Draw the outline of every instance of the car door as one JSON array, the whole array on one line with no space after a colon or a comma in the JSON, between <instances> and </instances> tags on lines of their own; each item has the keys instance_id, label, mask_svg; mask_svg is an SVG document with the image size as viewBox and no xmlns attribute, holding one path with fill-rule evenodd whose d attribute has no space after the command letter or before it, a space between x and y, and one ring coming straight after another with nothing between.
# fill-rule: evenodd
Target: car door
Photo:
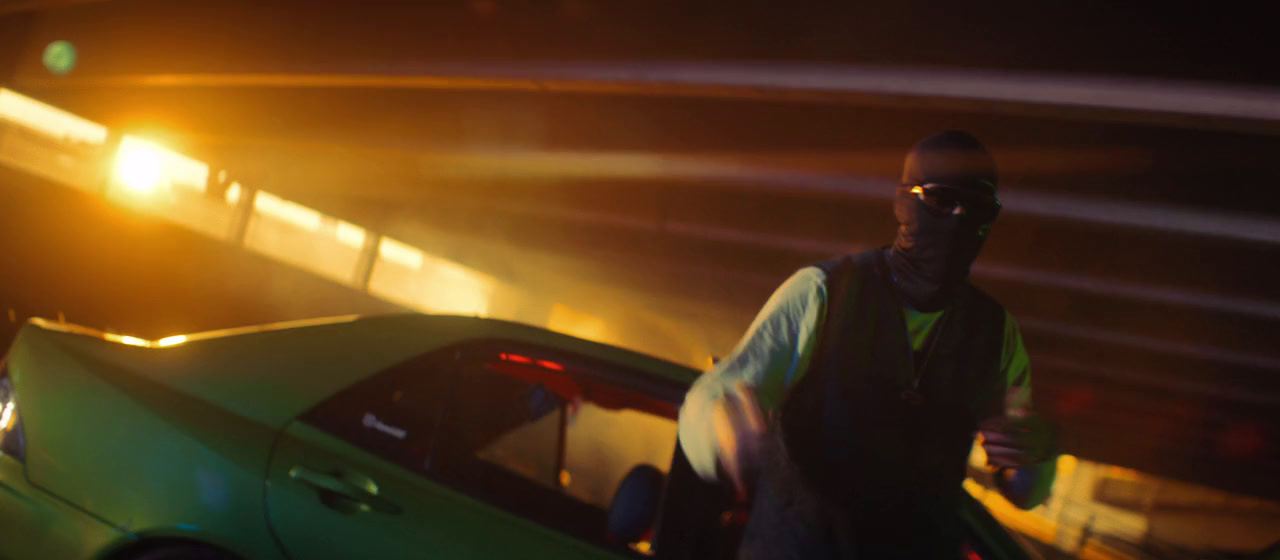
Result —
<instances>
[{"instance_id":1,"label":"car door","mask_svg":"<svg viewBox=\"0 0 1280 560\"><path fill-rule=\"evenodd\" d=\"M603 512L570 499L554 487L566 404L542 384L505 376L480 366L459 363L456 351L444 351L404 364L344 391L289 425L278 438L269 470L267 497L270 522L284 548L293 558L318 560L356 558L617 558L619 553L591 536L603 536Z\"/></svg>"}]
</instances>

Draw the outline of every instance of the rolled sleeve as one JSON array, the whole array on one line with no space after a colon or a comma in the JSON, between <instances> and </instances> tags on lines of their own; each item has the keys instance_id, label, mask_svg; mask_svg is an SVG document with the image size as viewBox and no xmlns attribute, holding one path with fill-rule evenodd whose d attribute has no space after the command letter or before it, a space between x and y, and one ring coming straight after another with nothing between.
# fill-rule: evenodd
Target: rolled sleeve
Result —
<instances>
[{"instance_id":1,"label":"rolled sleeve","mask_svg":"<svg viewBox=\"0 0 1280 560\"><path fill-rule=\"evenodd\" d=\"M796 272L774 292L732 352L696 381L686 396L679 415L679 441L692 467L704 479L714 479L717 465L717 441L711 415L729 388L739 382L754 389L764 411L776 409L785 397L786 391L803 375L817 340L817 332L825 312L825 273L816 267L807 267Z\"/></svg>"}]
</instances>

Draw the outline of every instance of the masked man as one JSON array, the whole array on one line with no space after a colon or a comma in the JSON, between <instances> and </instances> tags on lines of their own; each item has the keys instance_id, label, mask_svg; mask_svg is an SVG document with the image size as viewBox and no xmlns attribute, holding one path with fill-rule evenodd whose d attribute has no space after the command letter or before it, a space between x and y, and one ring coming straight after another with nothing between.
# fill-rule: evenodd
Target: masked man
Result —
<instances>
[{"instance_id":1,"label":"masked man","mask_svg":"<svg viewBox=\"0 0 1280 560\"><path fill-rule=\"evenodd\" d=\"M965 132L948 131L924 139L909 152L893 206L899 226L893 246L851 255L799 270L773 294L733 353L692 386L679 415L679 440L692 466L705 480L727 475L745 495L749 489L754 499L740 554L751 559L816 558L959 558L963 537L959 514L967 463L976 432L980 434L998 487L1016 506L1031 508L1047 499L1056 466L1050 427L1030 410L1030 364L1015 320L999 303L967 282L969 270L999 212L994 162L981 143Z\"/></svg>"}]
</instances>

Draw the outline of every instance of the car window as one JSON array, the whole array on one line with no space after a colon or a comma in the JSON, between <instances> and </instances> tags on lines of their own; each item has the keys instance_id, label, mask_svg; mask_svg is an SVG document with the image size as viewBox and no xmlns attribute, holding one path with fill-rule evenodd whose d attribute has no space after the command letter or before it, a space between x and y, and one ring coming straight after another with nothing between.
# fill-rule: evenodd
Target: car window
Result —
<instances>
[{"instance_id":1,"label":"car window","mask_svg":"<svg viewBox=\"0 0 1280 560\"><path fill-rule=\"evenodd\" d=\"M509 377L481 366L470 366L463 369L449 400L434 454L438 471L466 471L480 463L498 468L547 488L555 488L557 484L564 400L542 384Z\"/></svg>"},{"instance_id":2,"label":"car window","mask_svg":"<svg viewBox=\"0 0 1280 560\"><path fill-rule=\"evenodd\" d=\"M397 366L343 391L305 414L303 420L340 438L391 461L417 471L424 470L434 431L440 418L440 403L449 388L453 352L445 351L418 358Z\"/></svg>"},{"instance_id":3,"label":"car window","mask_svg":"<svg viewBox=\"0 0 1280 560\"><path fill-rule=\"evenodd\" d=\"M633 467L643 464L652 465L665 472L670 463L676 440L676 424L672 419L629 408L611 408L589 401L591 382L563 372L551 375L567 376L578 386L579 396L566 398L539 382L520 380L486 368L467 372L451 402L457 409L447 414L440 437L442 442L458 439L469 439L466 443L442 444L441 452L462 463L457 469L470 468L472 462L483 462L543 487L559 490L578 501L602 509L608 508L619 483Z\"/></svg>"},{"instance_id":4,"label":"car window","mask_svg":"<svg viewBox=\"0 0 1280 560\"><path fill-rule=\"evenodd\" d=\"M576 408L567 425L564 468L561 478L565 491L576 499L603 507L608 507L620 482L633 467L642 464L652 465L665 473L669 467L676 444L677 428L675 420L633 409L611 409L589 402L582 402Z\"/></svg>"},{"instance_id":5,"label":"car window","mask_svg":"<svg viewBox=\"0 0 1280 560\"><path fill-rule=\"evenodd\" d=\"M598 364L581 362L566 364L525 355L499 352L495 354L481 353L473 364L460 367L457 385L452 391L436 438L432 474L470 494L528 518L592 542L617 549L626 543L611 542L607 534L608 511L618 484L634 466L649 464L665 472L670 463L676 440L675 407L670 403L606 382Z\"/></svg>"},{"instance_id":6,"label":"car window","mask_svg":"<svg viewBox=\"0 0 1280 560\"><path fill-rule=\"evenodd\" d=\"M614 378L628 379L627 374L603 375L606 365L580 361L573 365L524 355L492 350L488 346L448 348L397 366L344 391L308 412L303 420L353 444L498 507L593 543L616 548L626 543L612 543L607 534L607 513L617 486L631 469L643 463L667 471L676 442L675 405L638 390L619 387Z\"/></svg>"},{"instance_id":7,"label":"car window","mask_svg":"<svg viewBox=\"0 0 1280 560\"><path fill-rule=\"evenodd\" d=\"M447 402L440 427L428 460L430 476L472 496L515 514L599 546L613 546L607 539L606 509L571 497L561 489L559 474L562 470L563 428L568 401L544 383L510 376L479 364L461 368L456 385Z\"/></svg>"}]
</instances>

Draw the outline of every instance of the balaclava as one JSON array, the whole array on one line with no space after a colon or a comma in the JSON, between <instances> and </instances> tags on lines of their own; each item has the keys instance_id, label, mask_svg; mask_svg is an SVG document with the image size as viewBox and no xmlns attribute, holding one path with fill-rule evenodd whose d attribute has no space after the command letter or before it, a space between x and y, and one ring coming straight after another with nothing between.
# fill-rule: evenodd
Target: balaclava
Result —
<instances>
[{"instance_id":1,"label":"balaclava","mask_svg":"<svg viewBox=\"0 0 1280 560\"><path fill-rule=\"evenodd\" d=\"M957 290L967 281L970 265L976 257L985 239L982 231L991 224L976 223L966 215L942 213L928 206L905 188L899 188L894 207L899 227L888 260L899 293L913 309L927 312L938 311L950 304ZM901 183L903 187L939 183L988 195L994 195L997 180L994 161L980 142L968 133L952 130L925 138L913 147L906 157Z\"/></svg>"}]
</instances>

